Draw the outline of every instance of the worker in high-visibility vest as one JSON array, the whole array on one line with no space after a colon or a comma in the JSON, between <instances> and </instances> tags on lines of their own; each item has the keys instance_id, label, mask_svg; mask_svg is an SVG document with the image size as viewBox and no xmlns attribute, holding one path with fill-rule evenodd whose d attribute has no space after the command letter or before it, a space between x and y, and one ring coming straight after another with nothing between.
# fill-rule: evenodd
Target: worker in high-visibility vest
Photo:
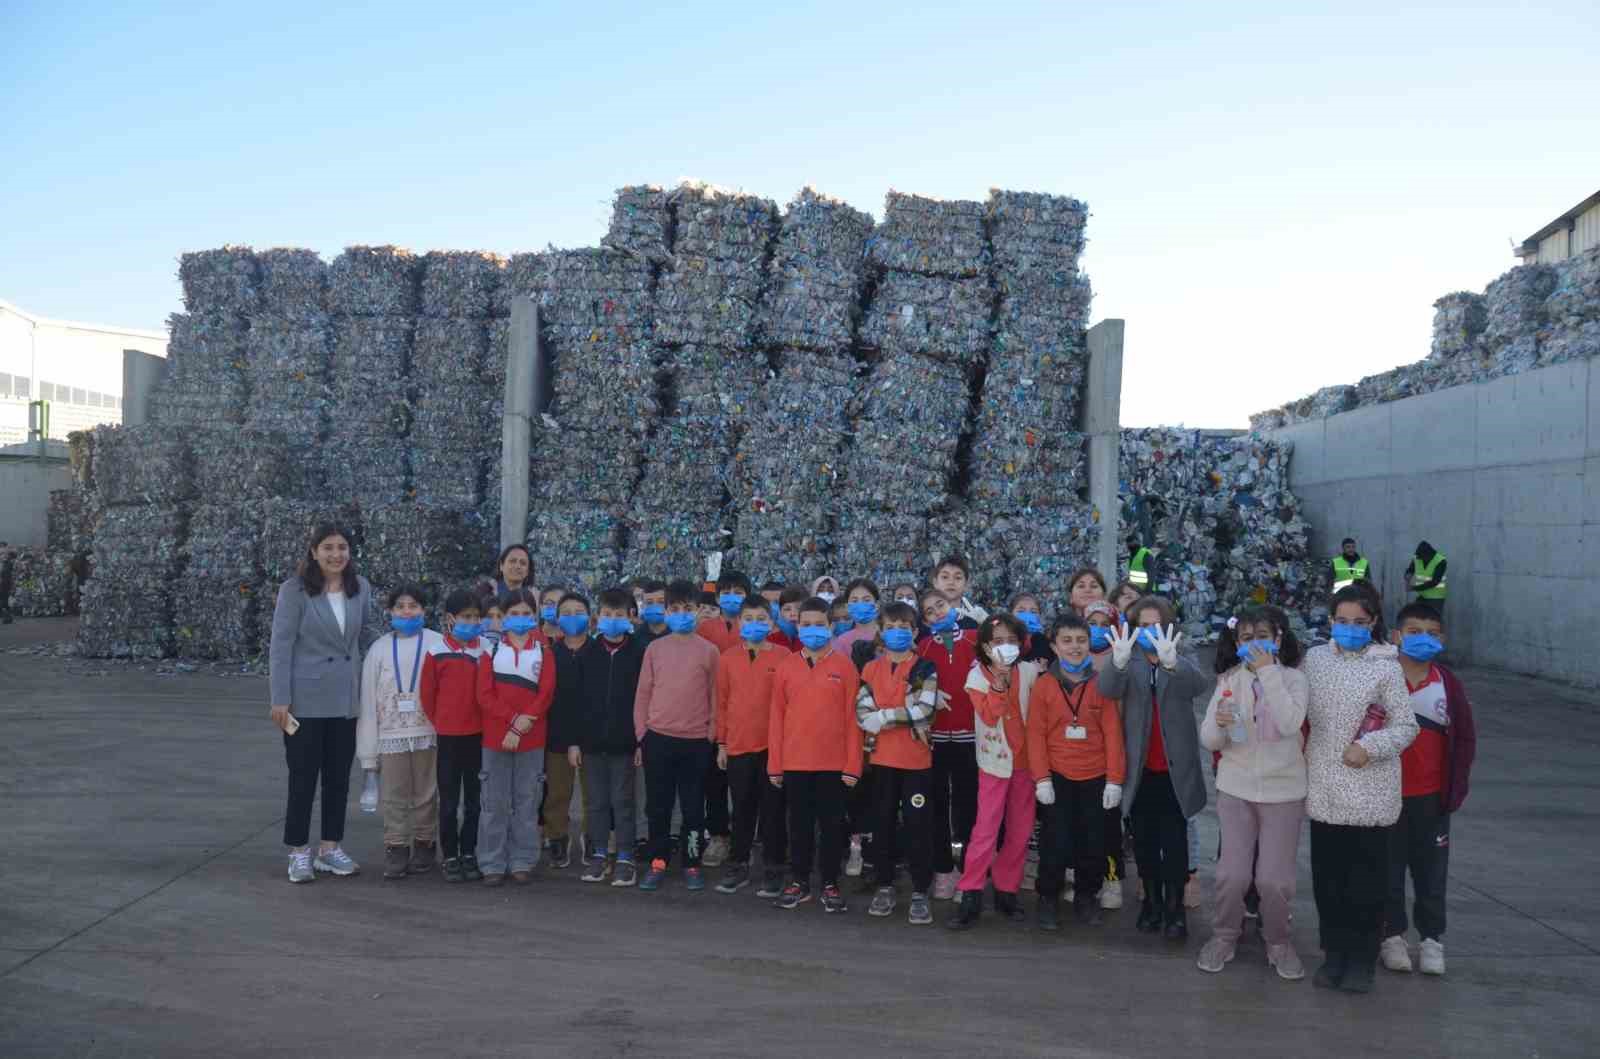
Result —
<instances>
[{"instance_id":1,"label":"worker in high-visibility vest","mask_svg":"<svg viewBox=\"0 0 1600 1059\"><path fill-rule=\"evenodd\" d=\"M1425 540L1418 543L1407 581L1407 591L1416 593L1419 601L1428 603L1442 614L1448 594L1446 575L1447 571L1446 556Z\"/></svg>"},{"instance_id":2,"label":"worker in high-visibility vest","mask_svg":"<svg viewBox=\"0 0 1600 1059\"><path fill-rule=\"evenodd\" d=\"M1158 581L1156 555L1152 550L1136 541L1130 540L1131 555L1128 567L1128 582L1146 596L1154 592Z\"/></svg>"},{"instance_id":3,"label":"worker in high-visibility vest","mask_svg":"<svg viewBox=\"0 0 1600 1059\"><path fill-rule=\"evenodd\" d=\"M1332 558L1332 592L1337 592L1359 580L1368 580L1369 562L1367 558L1359 554L1356 541L1347 537L1341 542L1341 553Z\"/></svg>"}]
</instances>

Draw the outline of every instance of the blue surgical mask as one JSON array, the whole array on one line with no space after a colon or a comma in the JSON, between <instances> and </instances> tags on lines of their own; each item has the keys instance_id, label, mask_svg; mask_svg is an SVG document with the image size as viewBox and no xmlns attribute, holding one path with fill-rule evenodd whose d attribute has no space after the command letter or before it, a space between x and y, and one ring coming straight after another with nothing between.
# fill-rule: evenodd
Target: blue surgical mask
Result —
<instances>
[{"instance_id":1,"label":"blue surgical mask","mask_svg":"<svg viewBox=\"0 0 1600 1059\"><path fill-rule=\"evenodd\" d=\"M956 629L958 621L958 615L953 609L946 613L944 617L934 622L930 623L929 628L935 633L940 634L950 632Z\"/></svg>"},{"instance_id":2,"label":"blue surgical mask","mask_svg":"<svg viewBox=\"0 0 1600 1059\"><path fill-rule=\"evenodd\" d=\"M773 630L769 622L754 620L743 621L740 627L740 636L745 642L753 645L764 642Z\"/></svg>"},{"instance_id":3,"label":"blue surgical mask","mask_svg":"<svg viewBox=\"0 0 1600 1059\"><path fill-rule=\"evenodd\" d=\"M854 622L849 620L842 620L832 624L833 635L842 635L851 631L854 627Z\"/></svg>"},{"instance_id":4,"label":"blue surgical mask","mask_svg":"<svg viewBox=\"0 0 1600 1059\"><path fill-rule=\"evenodd\" d=\"M730 618L737 616L743 606L745 597L743 595L728 593L722 593L718 598L718 605L723 615Z\"/></svg>"},{"instance_id":5,"label":"blue surgical mask","mask_svg":"<svg viewBox=\"0 0 1600 1059\"><path fill-rule=\"evenodd\" d=\"M1155 631L1153 627L1142 627L1138 630L1137 637L1137 641L1140 646L1147 651L1155 652L1156 648Z\"/></svg>"},{"instance_id":6,"label":"blue surgical mask","mask_svg":"<svg viewBox=\"0 0 1600 1059\"><path fill-rule=\"evenodd\" d=\"M914 630L896 627L883 630L882 637L885 646L893 651L905 651L910 649L914 640Z\"/></svg>"},{"instance_id":7,"label":"blue surgical mask","mask_svg":"<svg viewBox=\"0 0 1600 1059\"><path fill-rule=\"evenodd\" d=\"M666 614L665 623L671 632L676 634L693 633L697 626L697 617L694 613L680 611Z\"/></svg>"},{"instance_id":8,"label":"blue surgical mask","mask_svg":"<svg viewBox=\"0 0 1600 1059\"><path fill-rule=\"evenodd\" d=\"M542 620L547 623L556 623L558 615L558 609L557 605L545 605L541 607L540 615Z\"/></svg>"},{"instance_id":9,"label":"blue surgical mask","mask_svg":"<svg viewBox=\"0 0 1600 1059\"><path fill-rule=\"evenodd\" d=\"M1257 648L1271 655L1276 656L1278 652L1278 646L1276 642L1268 640L1256 640L1240 643L1236 649L1236 655L1240 661L1247 661L1252 648Z\"/></svg>"},{"instance_id":10,"label":"blue surgical mask","mask_svg":"<svg viewBox=\"0 0 1600 1059\"><path fill-rule=\"evenodd\" d=\"M1353 652L1361 651L1371 643L1371 631L1370 627L1341 623L1334 623L1331 630L1332 640L1343 650Z\"/></svg>"},{"instance_id":11,"label":"blue surgical mask","mask_svg":"<svg viewBox=\"0 0 1600 1059\"><path fill-rule=\"evenodd\" d=\"M409 636L417 634L422 630L424 623L424 618L421 614L408 617L400 617L391 615L390 622L392 629L401 636Z\"/></svg>"},{"instance_id":12,"label":"blue surgical mask","mask_svg":"<svg viewBox=\"0 0 1600 1059\"><path fill-rule=\"evenodd\" d=\"M1015 615L1024 627L1032 634L1039 634L1043 632L1043 625L1038 613L1030 611L1022 611Z\"/></svg>"},{"instance_id":13,"label":"blue surgical mask","mask_svg":"<svg viewBox=\"0 0 1600 1059\"><path fill-rule=\"evenodd\" d=\"M666 613L664 605L659 603L646 603L640 609L640 616L643 621L651 625L659 625L665 621Z\"/></svg>"},{"instance_id":14,"label":"blue surgical mask","mask_svg":"<svg viewBox=\"0 0 1600 1059\"><path fill-rule=\"evenodd\" d=\"M587 632L589 625L589 616L585 614L570 614L558 617L557 623L562 632L568 636L577 636Z\"/></svg>"},{"instance_id":15,"label":"blue surgical mask","mask_svg":"<svg viewBox=\"0 0 1600 1059\"><path fill-rule=\"evenodd\" d=\"M1090 657L1086 657L1078 663L1069 662L1064 659L1060 659L1059 663L1061 667L1065 672L1076 675L1080 675L1085 673L1092 669L1093 661Z\"/></svg>"},{"instance_id":16,"label":"blue surgical mask","mask_svg":"<svg viewBox=\"0 0 1600 1059\"><path fill-rule=\"evenodd\" d=\"M1108 649L1111 645L1111 630L1107 626L1091 625L1089 630L1091 651L1098 652Z\"/></svg>"},{"instance_id":17,"label":"blue surgical mask","mask_svg":"<svg viewBox=\"0 0 1600 1059\"><path fill-rule=\"evenodd\" d=\"M530 615L509 615L503 619L503 628L508 633L520 636L530 634L536 627L537 623L535 618Z\"/></svg>"},{"instance_id":18,"label":"blue surgical mask","mask_svg":"<svg viewBox=\"0 0 1600 1059\"><path fill-rule=\"evenodd\" d=\"M803 646L814 651L819 650L828 644L832 638L832 632L825 626L805 626L798 629L798 638Z\"/></svg>"},{"instance_id":19,"label":"blue surgical mask","mask_svg":"<svg viewBox=\"0 0 1600 1059\"><path fill-rule=\"evenodd\" d=\"M626 617L606 616L600 618L597 623L598 629L602 636L614 639L620 638L632 632L632 624Z\"/></svg>"},{"instance_id":20,"label":"blue surgical mask","mask_svg":"<svg viewBox=\"0 0 1600 1059\"><path fill-rule=\"evenodd\" d=\"M868 600L852 602L847 605L851 620L858 624L864 624L872 622L878 618L879 610L876 602Z\"/></svg>"},{"instance_id":21,"label":"blue surgical mask","mask_svg":"<svg viewBox=\"0 0 1600 1059\"><path fill-rule=\"evenodd\" d=\"M458 642L468 642L479 637L483 633L484 626L482 622L468 622L457 620L452 624L451 633Z\"/></svg>"},{"instance_id":22,"label":"blue surgical mask","mask_svg":"<svg viewBox=\"0 0 1600 1059\"><path fill-rule=\"evenodd\" d=\"M780 631L786 636L791 639L797 638L797 624L780 616L776 618L776 623Z\"/></svg>"},{"instance_id":23,"label":"blue surgical mask","mask_svg":"<svg viewBox=\"0 0 1600 1059\"><path fill-rule=\"evenodd\" d=\"M769 603L769 611L773 619L776 620L780 617L780 606L778 602L773 601Z\"/></svg>"},{"instance_id":24,"label":"blue surgical mask","mask_svg":"<svg viewBox=\"0 0 1600 1059\"><path fill-rule=\"evenodd\" d=\"M1440 639L1428 633L1416 633L1403 636L1401 644L1401 652L1408 657L1419 662L1429 662L1443 651L1444 645Z\"/></svg>"}]
</instances>

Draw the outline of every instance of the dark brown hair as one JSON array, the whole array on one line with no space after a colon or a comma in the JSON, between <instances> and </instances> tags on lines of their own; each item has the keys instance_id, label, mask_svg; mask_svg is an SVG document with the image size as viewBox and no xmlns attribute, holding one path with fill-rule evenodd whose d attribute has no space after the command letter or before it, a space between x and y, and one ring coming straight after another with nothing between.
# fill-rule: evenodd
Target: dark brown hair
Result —
<instances>
[{"instance_id":1,"label":"dark brown hair","mask_svg":"<svg viewBox=\"0 0 1600 1059\"><path fill-rule=\"evenodd\" d=\"M359 593L359 583L355 567L353 546L351 536L344 528L333 523L323 523L316 526L311 534L306 548L298 564L298 575L305 593L309 596L320 595L325 589L325 578L315 555L316 548L325 540L334 536L342 536L351 548L352 553L342 572L342 588L346 596L353 598Z\"/></svg>"}]
</instances>

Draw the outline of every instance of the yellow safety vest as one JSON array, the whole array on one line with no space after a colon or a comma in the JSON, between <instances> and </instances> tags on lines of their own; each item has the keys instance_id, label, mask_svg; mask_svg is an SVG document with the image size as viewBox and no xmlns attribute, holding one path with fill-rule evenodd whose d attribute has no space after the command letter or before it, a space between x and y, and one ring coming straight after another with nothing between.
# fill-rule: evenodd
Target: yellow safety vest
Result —
<instances>
[{"instance_id":1,"label":"yellow safety vest","mask_svg":"<svg viewBox=\"0 0 1600 1059\"><path fill-rule=\"evenodd\" d=\"M1136 587L1143 589L1149 588L1150 578L1146 568L1146 561L1150 553L1148 548L1142 546L1131 556L1129 568L1129 582Z\"/></svg>"},{"instance_id":2,"label":"yellow safety vest","mask_svg":"<svg viewBox=\"0 0 1600 1059\"><path fill-rule=\"evenodd\" d=\"M1332 561L1334 572L1333 592L1337 592L1359 580L1367 580L1368 560L1365 556L1359 558L1354 564L1349 563L1341 554L1334 557Z\"/></svg>"},{"instance_id":3,"label":"yellow safety vest","mask_svg":"<svg viewBox=\"0 0 1600 1059\"><path fill-rule=\"evenodd\" d=\"M1431 560L1425 566L1420 558L1413 558L1412 570L1414 582L1423 583L1432 580L1438 564L1445 560L1444 553L1436 551ZM1418 592L1418 599L1423 600L1445 600L1447 596L1447 574L1435 587Z\"/></svg>"}]
</instances>

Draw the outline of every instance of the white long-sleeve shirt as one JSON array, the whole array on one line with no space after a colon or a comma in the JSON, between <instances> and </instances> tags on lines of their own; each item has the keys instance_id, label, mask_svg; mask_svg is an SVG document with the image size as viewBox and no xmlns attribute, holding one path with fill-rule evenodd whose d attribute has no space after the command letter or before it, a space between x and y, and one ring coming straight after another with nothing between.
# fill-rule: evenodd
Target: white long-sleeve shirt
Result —
<instances>
[{"instance_id":1,"label":"white long-sleeve shirt","mask_svg":"<svg viewBox=\"0 0 1600 1059\"><path fill-rule=\"evenodd\" d=\"M363 666L360 693L361 706L357 728L357 755L364 769L377 768L379 755L427 749L436 745L436 732L420 705L421 668L419 664L416 684L409 693L416 701L415 712L403 712L398 709L402 683L411 688L411 669L418 650L425 654L443 643L441 633L425 628L418 636L397 638L392 631L378 639L367 652ZM397 652L402 673L397 675L393 661Z\"/></svg>"}]
</instances>

